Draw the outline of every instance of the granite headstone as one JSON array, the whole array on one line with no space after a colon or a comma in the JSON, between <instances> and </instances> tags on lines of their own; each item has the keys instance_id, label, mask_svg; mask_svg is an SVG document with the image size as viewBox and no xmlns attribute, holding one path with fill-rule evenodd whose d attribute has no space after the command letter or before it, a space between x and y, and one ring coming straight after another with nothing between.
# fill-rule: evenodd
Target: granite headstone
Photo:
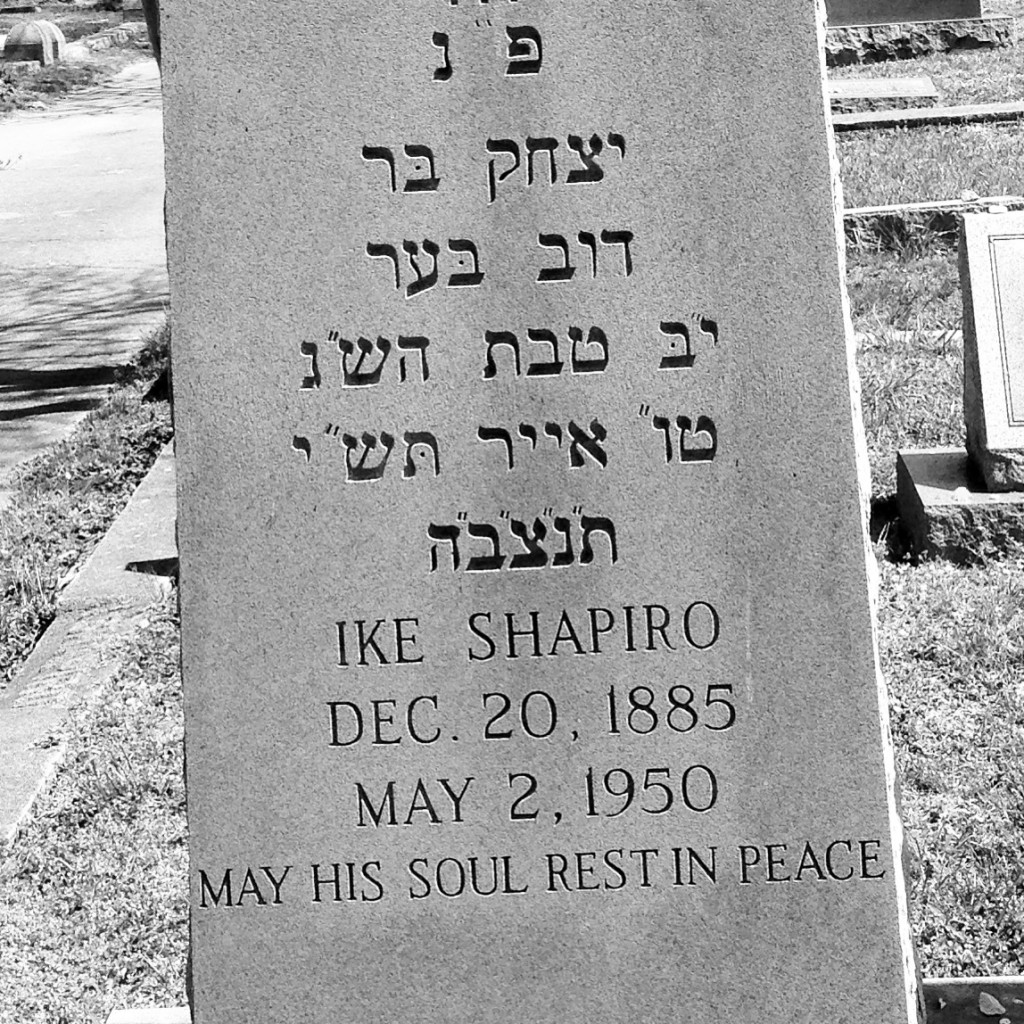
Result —
<instances>
[{"instance_id":1,"label":"granite headstone","mask_svg":"<svg viewBox=\"0 0 1024 1024\"><path fill-rule=\"evenodd\" d=\"M981 0L825 0L829 27L925 22L981 18Z\"/></svg>"},{"instance_id":2,"label":"granite headstone","mask_svg":"<svg viewBox=\"0 0 1024 1024\"><path fill-rule=\"evenodd\" d=\"M1024 212L966 214L964 218L960 252L960 274L964 313L964 409L968 452L988 491L1024 491Z\"/></svg>"},{"instance_id":3,"label":"granite headstone","mask_svg":"<svg viewBox=\"0 0 1024 1024\"><path fill-rule=\"evenodd\" d=\"M273 14L289 31L272 33L246 0L164 0L162 13L190 835L195 1024L315 1022L839 1022L908 1024L918 1013L884 697L875 648L848 326L843 299L821 53L823 20L805 0L766 0L756 16L725 0L663 5L617 0L428 0L335 4L280 0Z\"/></svg>"}]
</instances>

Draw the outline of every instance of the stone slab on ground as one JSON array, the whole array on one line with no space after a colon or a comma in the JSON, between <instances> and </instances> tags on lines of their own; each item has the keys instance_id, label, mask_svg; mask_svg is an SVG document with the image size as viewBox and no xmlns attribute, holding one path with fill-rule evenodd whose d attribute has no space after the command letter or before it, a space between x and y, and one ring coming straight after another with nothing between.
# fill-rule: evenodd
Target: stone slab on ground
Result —
<instances>
[{"instance_id":1,"label":"stone slab on ground","mask_svg":"<svg viewBox=\"0 0 1024 1024\"><path fill-rule=\"evenodd\" d=\"M964 218L960 241L959 268L964 314L964 413L967 443L973 466L981 473L988 491L1024 491L1024 212L972 213Z\"/></svg>"},{"instance_id":2,"label":"stone slab on ground","mask_svg":"<svg viewBox=\"0 0 1024 1024\"><path fill-rule=\"evenodd\" d=\"M856 100L933 99L938 98L938 92L931 78L927 76L894 78L853 78L829 80L827 86L828 96L832 102Z\"/></svg>"},{"instance_id":3,"label":"stone slab on ground","mask_svg":"<svg viewBox=\"0 0 1024 1024\"><path fill-rule=\"evenodd\" d=\"M925 979L923 986L926 1009L926 1024L1003 1024L1024 1024L1024 977L1016 976L978 977Z\"/></svg>"},{"instance_id":4,"label":"stone slab on ground","mask_svg":"<svg viewBox=\"0 0 1024 1024\"><path fill-rule=\"evenodd\" d=\"M969 472L967 451L961 448L932 448L900 451L897 455L897 498L902 530L909 547L915 554L941 557L957 563L972 564L1024 553L1024 492L994 493L981 489L981 482Z\"/></svg>"},{"instance_id":5,"label":"stone slab on ground","mask_svg":"<svg viewBox=\"0 0 1024 1024\"><path fill-rule=\"evenodd\" d=\"M931 22L831 27L826 32L826 62L829 67L920 57L931 53L960 49L990 49L1014 45L1016 38L1015 19L1008 17L986 17L982 18Z\"/></svg>"},{"instance_id":6,"label":"stone slab on ground","mask_svg":"<svg viewBox=\"0 0 1024 1024\"><path fill-rule=\"evenodd\" d=\"M929 125L987 123L1007 121L1017 121L1024 117L1024 101L982 103L964 105L878 110L834 114L832 118L833 127L837 131L870 130L902 126L907 128Z\"/></svg>"},{"instance_id":7,"label":"stone slab on ground","mask_svg":"<svg viewBox=\"0 0 1024 1024\"><path fill-rule=\"evenodd\" d=\"M129 562L165 559L173 549L174 475L169 445L144 479L122 513L58 603L58 614L14 680L0 694L0 842L10 841L31 804L63 757L64 749L57 736L70 708L99 690L119 667L115 649L135 632L146 617L146 608L164 597L169 589L168 581L155 576L122 571Z\"/></svg>"},{"instance_id":8,"label":"stone slab on ground","mask_svg":"<svg viewBox=\"0 0 1024 1024\"><path fill-rule=\"evenodd\" d=\"M129 503L91 554L82 569L62 592L58 600L58 612L79 612L107 608L144 606L165 596L171 587L163 569L170 569L177 558L175 534L175 467L172 441L166 446L134 493Z\"/></svg>"}]
</instances>

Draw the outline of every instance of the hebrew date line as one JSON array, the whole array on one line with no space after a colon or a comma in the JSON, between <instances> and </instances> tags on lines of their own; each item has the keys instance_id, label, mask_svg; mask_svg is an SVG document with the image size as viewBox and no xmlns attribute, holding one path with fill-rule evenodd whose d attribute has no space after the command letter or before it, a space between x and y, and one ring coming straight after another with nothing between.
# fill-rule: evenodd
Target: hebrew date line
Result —
<instances>
[{"instance_id":1,"label":"hebrew date line","mask_svg":"<svg viewBox=\"0 0 1024 1024\"><path fill-rule=\"evenodd\" d=\"M669 370L693 367L696 357L693 346L693 334L695 330L699 333L703 345L717 346L719 341L719 327L717 322L701 314L691 314L690 324L673 321L663 321L660 325L660 331L668 340L668 351L662 356L658 369Z\"/></svg>"},{"instance_id":2,"label":"hebrew date line","mask_svg":"<svg viewBox=\"0 0 1024 1024\"><path fill-rule=\"evenodd\" d=\"M437 176L434 153L429 146L416 144L406 144L403 148L405 157L413 164L413 174L405 179L402 189L403 193L420 193L437 191L441 179ZM396 160L394 151L390 147L364 145L361 152L363 160L369 163L378 161L386 164L388 175L387 179L391 193L398 192Z\"/></svg>"},{"instance_id":3,"label":"hebrew date line","mask_svg":"<svg viewBox=\"0 0 1024 1024\"><path fill-rule=\"evenodd\" d=\"M503 445L508 470L512 471L516 467L515 444L521 449L527 444L529 453L537 451L539 443L550 448L552 441L558 451L563 451L563 439L566 443L564 450L568 457L571 469L593 464L605 468L608 463L608 455L603 445L607 438L607 429L596 419L592 419L588 430L571 419L564 430L560 424L550 421L544 423L540 429L535 425L521 422L516 430L518 441L514 442L512 430L496 426L480 426L476 434L480 442L499 442Z\"/></svg>"},{"instance_id":4,"label":"hebrew date line","mask_svg":"<svg viewBox=\"0 0 1024 1024\"><path fill-rule=\"evenodd\" d=\"M608 367L609 357L608 339L601 328L592 325L588 330L584 340L584 329L570 326L567 333L571 346L569 353L569 367L572 374L603 372ZM547 329L527 329L527 343L541 348L527 353L529 359L525 377L552 377L560 375L565 368L565 362L560 356L559 339L555 332ZM507 349L511 356L501 356L501 365L512 368L516 377L522 376L522 365L520 341L517 335L508 331L485 331L486 356L483 374L484 381L499 376L499 351Z\"/></svg>"},{"instance_id":5,"label":"hebrew date line","mask_svg":"<svg viewBox=\"0 0 1024 1024\"><path fill-rule=\"evenodd\" d=\"M438 263L440 245L430 239L424 239L419 243L412 240L402 240L401 246L414 279L409 281L410 273L405 274L407 282L405 293L408 299L438 286L440 278ZM445 284L450 288L479 286L485 276L480 267L479 250L473 241L463 238L447 240L447 251L455 257L454 264ZM393 266L395 289L401 291L403 275L401 269L403 263L395 246L387 243L367 242L366 254L369 258L388 260Z\"/></svg>"},{"instance_id":6,"label":"hebrew date line","mask_svg":"<svg viewBox=\"0 0 1024 1024\"><path fill-rule=\"evenodd\" d=\"M340 426L329 423L321 436L332 442L339 440L345 452L346 482L371 482L383 479L397 442L396 436L386 431L377 433L363 432L357 436L342 430ZM402 479L410 479L433 472L435 478L441 474L440 449L436 435L429 431L410 430L400 435L405 448L401 469ZM307 463L312 460L312 445L308 437L297 435L292 440L292 448L304 455Z\"/></svg>"},{"instance_id":7,"label":"hebrew date line","mask_svg":"<svg viewBox=\"0 0 1024 1024\"><path fill-rule=\"evenodd\" d=\"M454 571L476 572L568 567L575 564L588 565L595 561L595 539L599 538L597 548L607 556L609 566L618 563L618 553L615 526L608 517L585 515L578 506L572 510L577 522L547 509L531 523L513 517L507 510L499 513L499 523L469 521L467 513L459 513L454 524L428 523L427 534L432 543L430 551L430 573L437 572L445 563ZM501 548L503 536L512 549L509 554ZM506 538L506 528L512 539Z\"/></svg>"},{"instance_id":8,"label":"hebrew date line","mask_svg":"<svg viewBox=\"0 0 1024 1024\"><path fill-rule=\"evenodd\" d=\"M675 461L682 463L709 462L715 458L718 446L718 438L717 429L712 419L705 415L700 415L694 420L684 415L675 416L674 425L671 417L659 415L651 416L650 406L642 403L637 414L643 419L651 418L652 429L663 437L666 464ZM673 424L677 433L677 450L673 450Z\"/></svg>"},{"instance_id":9,"label":"hebrew date line","mask_svg":"<svg viewBox=\"0 0 1024 1024\"><path fill-rule=\"evenodd\" d=\"M378 336L375 342L360 336L354 342L342 336L340 332L332 330L328 334L328 343L337 346L340 356L341 386L345 388L369 387L381 384L385 368L393 352L397 352L397 372L399 383L406 383L416 372L423 383L431 378L426 352L431 342L423 336L399 336L394 344L386 337ZM303 357L309 359L309 373L302 377L300 390L319 389L324 381L321 374L318 344L311 342L300 342L300 351Z\"/></svg>"},{"instance_id":10,"label":"hebrew date line","mask_svg":"<svg viewBox=\"0 0 1024 1024\"><path fill-rule=\"evenodd\" d=\"M564 157L563 178L559 179L559 160L560 140L554 137L527 137L524 143L526 158L524 167L523 152L518 141L508 138L489 138L484 145L489 156L487 181L489 204L497 199L498 185L508 181L518 171L528 187L543 180L553 186L561 180L565 184L595 183L604 179L605 169L599 159L607 160L605 143L599 135L593 134L588 141L577 135L568 135ZM626 157L626 141L624 136L613 132L606 135L608 148L617 151L620 161Z\"/></svg>"},{"instance_id":11,"label":"hebrew date line","mask_svg":"<svg viewBox=\"0 0 1024 1024\"><path fill-rule=\"evenodd\" d=\"M580 246L587 250L589 257L588 263L590 274L595 279L598 275L598 245L620 247L624 277L630 277L633 272L633 261L630 245L635 235L630 231L602 230L599 235L590 232L580 231L576 236ZM556 250L561 263L559 266L542 268L537 275L537 282L561 282L570 280L574 277L577 267L570 263L570 244L564 235L538 233L538 246Z\"/></svg>"}]
</instances>

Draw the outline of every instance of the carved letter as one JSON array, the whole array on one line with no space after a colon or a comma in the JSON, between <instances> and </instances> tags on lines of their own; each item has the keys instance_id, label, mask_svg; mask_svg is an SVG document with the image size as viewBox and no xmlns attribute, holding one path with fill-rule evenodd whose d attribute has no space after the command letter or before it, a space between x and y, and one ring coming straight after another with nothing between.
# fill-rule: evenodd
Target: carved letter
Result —
<instances>
[{"instance_id":1,"label":"carved letter","mask_svg":"<svg viewBox=\"0 0 1024 1024\"><path fill-rule=\"evenodd\" d=\"M418 351L420 355L421 369L421 378L425 383L429 378L429 371L426 354L426 350L430 343L427 338L418 336L400 336L397 341L397 346L400 351ZM399 360L400 376L400 381L404 383L407 379L406 361L403 355Z\"/></svg>"},{"instance_id":2,"label":"carved letter","mask_svg":"<svg viewBox=\"0 0 1024 1024\"><path fill-rule=\"evenodd\" d=\"M717 322L708 318L701 317L699 320L699 327L702 334L709 337L712 344L717 346L719 338L719 330Z\"/></svg>"},{"instance_id":3,"label":"carved letter","mask_svg":"<svg viewBox=\"0 0 1024 1024\"><path fill-rule=\"evenodd\" d=\"M448 281L448 287L475 286L480 284L484 276L483 272L479 268L479 255L476 245L468 239L448 239L448 247L451 253L468 253L472 260L472 271L461 270L450 275Z\"/></svg>"},{"instance_id":4,"label":"carved letter","mask_svg":"<svg viewBox=\"0 0 1024 1024\"><path fill-rule=\"evenodd\" d=\"M377 447L378 439L376 435L367 432L362 434L361 439L364 450L358 462L353 465L352 452L361 443L347 433L342 435L342 440L346 449L347 479L352 482L378 480L382 478L395 443L395 438L386 432L379 434L383 450L383 454L377 465L368 467L365 465L371 451Z\"/></svg>"},{"instance_id":5,"label":"carved letter","mask_svg":"<svg viewBox=\"0 0 1024 1024\"><path fill-rule=\"evenodd\" d=\"M392 192L396 192L397 188L395 164L394 156L392 150L387 147L362 146L362 158L368 162L378 160L385 162L389 168L389 179Z\"/></svg>"},{"instance_id":6,"label":"carved letter","mask_svg":"<svg viewBox=\"0 0 1024 1024\"><path fill-rule=\"evenodd\" d=\"M382 354L375 370L369 371L362 371L363 363L374 348L374 344L366 338L359 337L357 344L360 350L360 356L351 372L348 367L348 357L353 354L355 346L347 339L339 338L338 345L342 355L343 386L355 387L377 385L380 381L382 372L391 349L390 340L379 336L375 347Z\"/></svg>"},{"instance_id":7,"label":"carved letter","mask_svg":"<svg viewBox=\"0 0 1024 1024\"><path fill-rule=\"evenodd\" d=\"M670 422L667 417L659 416L654 416L652 422L653 430L659 430L664 431L666 456L666 462L671 463L673 456L670 435Z\"/></svg>"},{"instance_id":8,"label":"carved letter","mask_svg":"<svg viewBox=\"0 0 1024 1024\"><path fill-rule=\"evenodd\" d=\"M306 437L298 435L294 435L292 441L292 448L305 456L305 460L308 464L311 458L311 446L310 441Z\"/></svg>"},{"instance_id":9,"label":"carved letter","mask_svg":"<svg viewBox=\"0 0 1024 1024\"><path fill-rule=\"evenodd\" d=\"M530 26L514 27L509 26L505 29L509 40L507 56L509 60L505 75L539 74L542 63L542 48L541 37L538 31Z\"/></svg>"},{"instance_id":10,"label":"carved letter","mask_svg":"<svg viewBox=\"0 0 1024 1024\"><path fill-rule=\"evenodd\" d=\"M416 243L410 240L403 240L402 247L408 256L410 264L418 279L406 288L407 297L410 298L433 287L438 281L437 259L440 249L431 239L424 239L422 247L424 252L431 257L433 264L432 270L425 275L421 272L417 258L419 248Z\"/></svg>"},{"instance_id":11,"label":"carved letter","mask_svg":"<svg viewBox=\"0 0 1024 1024\"><path fill-rule=\"evenodd\" d=\"M542 363L534 362L528 365L526 376L544 376L560 374L564 364L559 359L557 336L552 331L540 329L529 329L527 332L529 340L536 343L546 343L550 345L552 350L552 361Z\"/></svg>"},{"instance_id":12,"label":"carved letter","mask_svg":"<svg viewBox=\"0 0 1024 1024\"><path fill-rule=\"evenodd\" d=\"M513 163L510 168L496 177L495 172L495 160L490 160L488 170L489 202L494 203L496 196L496 184L505 180L519 168L521 161L519 146L512 139L487 139L486 144L487 152L493 154L506 153L513 157Z\"/></svg>"},{"instance_id":13,"label":"carved letter","mask_svg":"<svg viewBox=\"0 0 1024 1024\"><path fill-rule=\"evenodd\" d=\"M696 427L692 427L691 440L695 442L698 434L706 434L710 441L710 446L686 448L685 434L691 430L692 425L690 419L684 416L679 416L676 421L679 431L680 461L686 462L709 461L714 459L717 449L717 431L713 422L709 417L701 415L697 420Z\"/></svg>"},{"instance_id":14,"label":"carved letter","mask_svg":"<svg viewBox=\"0 0 1024 1024\"><path fill-rule=\"evenodd\" d=\"M396 289L400 289L400 282L398 253L393 245L381 243L367 243L366 248L367 255L371 258L387 258L393 261L394 265L395 279L395 285Z\"/></svg>"},{"instance_id":15,"label":"carved letter","mask_svg":"<svg viewBox=\"0 0 1024 1024\"><path fill-rule=\"evenodd\" d=\"M457 571L460 564L460 559L457 541L460 531L457 525L441 525L430 523L427 531L430 538L436 542L445 541L451 543L452 567L453 571ZM431 548L431 573L438 570L438 557L437 542Z\"/></svg>"},{"instance_id":16,"label":"carved letter","mask_svg":"<svg viewBox=\"0 0 1024 1024\"><path fill-rule=\"evenodd\" d=\"M608 459L607 452L600 446L607 436L607 431L598 420L594 419L591 423L589 435L578 426L573 420L568 423L568 432L572 439L570 447L570 463L572 467L578 468L584 466L585 460L582 452L584 451L603 467L607 467Z\"/></svg>"},{"instance_id":17,"label":"carved letter","mask_svg":"<svg viewBox=\"0 0 1024 1024\"><path fill-rule=\"evenodd\" d=\"M517 337L513 333L500 331L499 332L485 331L485 339L487 346L487 353L483 379L491 379L497 375L497 369L494 357L494 349L500 346L507 346L513 351L515 362L515 373L518 378L521 372L519 343Z\"/></svg>"},{"instance_id":18,"label":"carved letter","mask_svg":"<svg viewBox=\"0 0 1024 1024\"><path fill-rule=\"evenodd\" d=\"M565 548L554 556L551 563L555 567L562 567L573 564L574 560L574 556L571 537L571 524L569 519L564 517L557 517L553 520L555 529L562 533L565 538Z\"/></svg>"},{"instance_id":19,"label":"carved letter","mask_svg":"<svg viewBox=\"0 0 1024 1024\"><path fill-rule=\"evenodd\" d=\"M318 367L318 348L315 342L300 342L300 355L311 358L310 375L303 377L300 387L300 389L318 389L321 385L321 376Z\"/></svg>"},{"instance_id":20,"label":"carved letter","mask_svg":"<svg viewBox=\"0 0 1024 1024\"><path fill-rule=\"evenodd\" d=\"M625 272L626 277L631 276L633 269L632 262L632 258L629 246L634 237L633 233L629 231L615 231L603 230L601 233L601 239L602 243L610 245L615 244L622 244L624 251L623 255Z\"/></svg>"},{"instance_id":21,"label":"carved letter","mask_svg":"<svg viewBox=\"0 0 1024 1024\"><path fill-rule=\"evenodd\" d=\"M550 181L553 185L557 179L557 173L555 159L555 152L558 147L558 141L552 137L543 137L539 138L527 137L526 142L528 157L527 167L528 177L528 185L532 185L534 181L534 157L537 152L547 152L549 160Z\"/></svg>"},{"instance_id":22,"label":"carved letter","mask_svg":"<svg viewBox=\"0 0 1024 1024\"><path fill-rule=\"evenodd\" d=\"M424 145L407 144L404 148L405 154L412 159L426 159L429 173L426 177L418 178L407 178L403 191L407 193L437 191L440 179L436 175L433 150L429 147Z\"/></svg>"},{"instance_id":23,"label":"carved letter","mask_svg":"<svg viewBox=\"0 0 1024 1024\"><path fill-rule=\"evenodd\" d=\"M586 345L599 345L602 355L592 358L585 359L577 356L577 346L583 342L582 329L575 327L569 327L569 335L572 341L571 366L573 373L601 372L606 369L609 361L608 350L608 342L605 334L602 329L592 326L589 330Z\"/></svg>"},{"instance_id":24,"label":"carved letter","mask_svg":"<svg viewBox=\"0 0 1024 1024\"><path fill-rule=\"evenodd\" d=\"M609 133L608 138L608 142L611 147L619 150L621 158L624 159L626 152L626 143L625 139L621 134L615 133Z\"/></svg>"},{"instance_id":25,"label":"carved letter","mask_svg":"<svg viewBox=\"0 0 1024 1024\"><path fill-rule=\"evenodd\" d=\"M531 442L531 449L535 451L537 447L538 439L536 428L528 423L521 423L518 428L518 432L521 437Z\"/></svg>"},{"instance_id":26,"label":"carved letter","mask_svg":"<svg viewBox=\"0 0 1024 1024\"><path fill-rule=\"evenodd\" d=\"M591 534L599 531L604 533L609 539L611 563L615 564L618 558L614 523L604 516L592 517L584 515L580 518L583 534L580 560L580 564L591 564L594 559L594 553L590 541Z\"/></svg>"},{"instance_id":27,"label":"carved letter","mask_svg":"<svg viewBox=\"0 0 1024 1024\"><path fill-rule=\"evenodd\" d=\"M603 144L599 136L594 134L589 141L590 151L586 152L586 143L580 137L572 135L568 137L568 145L577 152L581 161L584 165L584 169L575 169L569 172L567 179L568 183L597 182L603 179L604 173L602 168L597 165L595 158L601 154Z\"/></svg>"},{"instance_id":28,"label":"carved letter","mask_svg":"<svg viewBox=\"0 0 1024 1024\"><path fill-rule=\"evenodd\" d=\"M677 355L664 355L659 364L659 369L673 369L689 367L693 366L695 358L691 347L690 334L685 324L674 322L661 322L660 327L660 332L669 337L677 336L682 338L684 349L682 353ZM672 350L676 349L676 342L672 341L669 346Z\"/></svg>"},{"instance_id":29,"label":"carved letter","mask_svg":"<svg viewBox=\"0 0 1024 1024\"><path fill-rule=\"evenodd\" d=\"M561 249L565 266L554 268L541 268L536 279L540 282L551 281L568 281L574 276L576 268L569 265L569 246L564 236L556 234L538 234L538 242L540 246Z\"/></svg>"},{"instance_id":30,"label":"carved letter","mask_svg":"<svg viewBox=\"0 0 1024 1024\"><path fill-rule=\"evenodd\" d=\"M597 240L594 234L580 231L578 235L579 242L590 249L591 253L592 276L596 278L597 274Z\"/></svg>"},{"instance_id":31,"label":"carved letter","mask_svg":"<svg viewBox=\"0 0 1024 1024\"><path fill-rule=\"evenodd\" d=\"M549 421L544 424L544 431L545 435L555 439L557 447L560 449L563 437L563 433L560 425L554 422Z\"/></svg>"},{"instance_id":32,"label":"carved letter","mask_svg":"<svg viewBox=\"0 0 1024 1024\"><path fill-rule=\"evenodd\" d=\"M492 554L484 556L473 556L466 563L466 571L492 571L499 570L505 562L505 556L500 553L499 537L497 529L489 524L469 522L467 529L468 534L472 537L490 540L492 547Z\"/></svg>"},{"instance_id":33,"label":"carved letter","mask_svg":"<svg viewBox=\"0 0 1024 1024\"><path fill-rule=\"evenodd\" d=\"M547 564L547 555L540 546L540 542L546 537L547 529L541 519L537 518L533 525L533 537L529 535L528 528L524 522L514 519L510 520L510 529L513 534L520 539L527 552L512 556L509 568L514 569L540 568Z\"/></svg>"},{"instance_id":34,"label":"carved letter","mask_svg":"<svg viewBox=\"0 0 1024 1024\"><path fill-rule=\"evenodd\" d=\"M436 478L440 472L438 443L434 434L427 431L406 431L403 436L406 447L406 457L403 472L403 478L409 478L415 476L417 472L416 464L413 457L413 447L420 445L425 446L433 458L433 467Z\"/></svg>"},{"instance_id":35,"label":"carved letter","mask_svg":"<svg viewBox=\"0 0 1024 1024\"><path fill-rule=\"evenodd\" d=\"M491 441L501 441L506 445L508 468L510 470L514 469L514 463L513 448L511 435L506 429L495 427L488 427L480 426L478 429L478 438L482 441L486 442Z\"/></svg>"},{"instance_id":36,"label":"carved letter","mask_svg":"<svg viewBox=\"0 0 1024 1024\"><path fill-rule=\"evenodd\" d=\"M444 64L434 71L432 76L434 81L447 81L452 78L453 70L450 60L450 56L449 47L450 43L449 36L445 33L435 31L432 35L432 44L436 47L442 50Z\"/></svg>"}]
</instances>

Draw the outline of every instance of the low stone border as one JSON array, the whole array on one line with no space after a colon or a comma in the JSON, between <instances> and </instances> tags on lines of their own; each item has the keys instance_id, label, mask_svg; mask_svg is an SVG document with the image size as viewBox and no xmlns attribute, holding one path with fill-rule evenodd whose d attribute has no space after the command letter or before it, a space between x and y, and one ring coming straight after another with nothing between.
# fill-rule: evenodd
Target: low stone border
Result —
<instances>
[{"instance_id":1,"label":"low stone border","mask_svg":"<svg viewBox=\"0 0 1024 1024\"><path fill-rule=\"evenodd\" d=\"M974 49L1013 46L1016 41L1015 20L1010 17L989 17L976 19L836 27L828 28L826 39L826 63L830 67L877 62L885 60L904 59L961 48Z\"/></svg>"}]
</instances>

